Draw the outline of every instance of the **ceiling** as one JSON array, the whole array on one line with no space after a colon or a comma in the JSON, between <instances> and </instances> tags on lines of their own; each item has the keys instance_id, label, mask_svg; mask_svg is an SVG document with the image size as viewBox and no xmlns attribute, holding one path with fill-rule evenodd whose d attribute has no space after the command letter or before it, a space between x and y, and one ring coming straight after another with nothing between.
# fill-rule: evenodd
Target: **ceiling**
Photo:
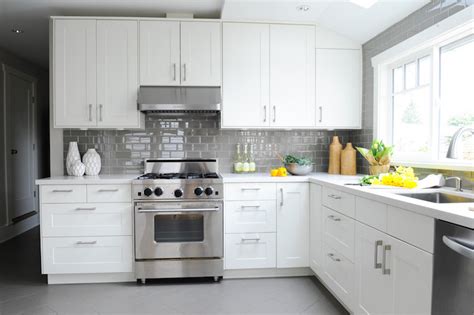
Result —
<instances>
[{"instance_id":1,"label":"ceiling","mask_svg":"<svg viewBox=\"0 0 474 315\"><path fill-rule=\"evenodd\" d=\"M364 9L352 3L348 0L0 0L0 47L9 51L45 68L48 67L49 28L48 18L55 15L98 16L129 16L162 17L167 13L193 13L196 18L217 18L245 20L290 21L301 22L314 22L361 43L365 42L388 27L429 2L429 0L380 0L368 9ZM23 34L17 35L10 31L15 27L24 30ZM304 4L311 8L307 11L299 11L296 7Z\"/></svg>"}]
</instances>

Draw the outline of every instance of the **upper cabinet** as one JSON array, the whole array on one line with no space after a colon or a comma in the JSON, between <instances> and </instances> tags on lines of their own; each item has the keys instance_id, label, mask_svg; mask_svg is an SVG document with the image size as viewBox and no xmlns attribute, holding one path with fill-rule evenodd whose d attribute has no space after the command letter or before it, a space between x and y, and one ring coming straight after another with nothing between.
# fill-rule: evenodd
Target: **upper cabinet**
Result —
<instances>
[{"instance_id":1,"label":"upper cabinet","mask_svg":"<svg viewBox=\"0 0 474 315\"><path fill-rule=\"evenodd\" d=\"M221 86L221 22L188 22L153 20L140 21L140 85L191 86Z\"/></svg>"},{"instance_id":2,"label":"upper cabinet","mask_svg":"<svg viewBox=\"0 0 474 315\"><path fill-rule=\"evenodd\" d=\"M315 127L315 97L314 93L315 71L315 30L314 26L288 25L276 25L244 23L223 23L223 122L221 126L231 128L265 127L278 128L301 128Z\"/></svg>"},{"instance_id":3,"label":"upper cabinet","mask_svg":"<svg viewBox=\"0 0 474 315\"><path fill-rule=\"evenodd\" d=\"M54 127L59 128L141 128L143 115L137 109L136 101L138 88L138 21L112 20L56 19L53 25L53 61L52 65L53 83Z\"/></svg>"}]
</instances>

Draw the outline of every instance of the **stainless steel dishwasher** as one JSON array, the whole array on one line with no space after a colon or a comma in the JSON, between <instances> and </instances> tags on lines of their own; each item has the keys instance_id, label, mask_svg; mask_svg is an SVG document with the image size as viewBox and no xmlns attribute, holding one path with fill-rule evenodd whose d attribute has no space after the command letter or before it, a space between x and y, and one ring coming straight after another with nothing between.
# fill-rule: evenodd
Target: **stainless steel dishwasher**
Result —
<instances>
[{"instance_id":1,"label":"stainless steel dishwasher","mask_svg":"<svg viewBox=\"0 0 474 315\"><path fill-rule=\"evenodd\" d=\"M437 315L470 315L474 314L474 230L454 224L439 220L437 220L435 231L434 266L433 283L432 314Z\"/></svg>"}]
</instances>

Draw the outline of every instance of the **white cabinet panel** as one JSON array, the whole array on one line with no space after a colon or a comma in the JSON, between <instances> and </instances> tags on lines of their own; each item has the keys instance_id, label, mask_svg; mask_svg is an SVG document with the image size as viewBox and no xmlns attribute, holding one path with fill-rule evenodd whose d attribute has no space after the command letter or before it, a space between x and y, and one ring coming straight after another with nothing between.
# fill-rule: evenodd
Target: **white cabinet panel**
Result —
<instances>
[{"instance_id":1,"label":"white cabinet panel","mask_svg":"<svg viewBox=\"0 0 474 315\"><path fill-rule=\"evenodd\" d=\"M323 207L324 217L324 234L323 238L325 242L352 261L354 260L354 248L355 226L355 221L351 218L350 218L328 208Z\"/></svg>"},{"instance_id":2,"label":"white cabinet panel","mask_svg":"<svg viewBox=\"0 0 474 315\"><path fill-rule=\"evenodd\" d=\"M236 23L223 23L223 112L223 127L253 127L268 126L270 109L269 98L269 73L270 26L266 24Z\"/></svg>"},{"instance_id":3,"label":"white cabinet panel","mask_svg":"<svg viewBox=\"0 0 474 315\"><path fill-rule=\"evenodd\" d=\"M305 267L309 267L309 184L305 183L281 183L277 185L278 196L277 205L277 268Z\"/></svg>"},{"instance_id":4,"label":"white cabinet panel","mask_svg":"<svg viewBox=\"0 0 474 315\"><path fill-rule=\"evenodd\" d=\"M96 125L96 20L54 20L54 27L53 66L52 64L53 82L54 125L56 128L67 127L87 127Z\"/></svg>"},{"instance_id":5,"label":"white cabinet panel","mask_svg":"<svg viewBox=\"0 0 474 315\"><path fill-rule=\"evenodd\" d=\"M322 186L311 183L310 186L310 266L312 270L320 275L322 271L323 257L322 245L323 239L323 223L322 200Z\"/></svg>"},{"instance_id":6,"label":"white cabinet panel","mask_svg":"<svg viewBox=\"0 0 474 315\"><path fill-rule=\"evenodd\" d=\"M137 127L139 124L140 115L137 109L138 71L138 22L122 20L118 21L110 20L99 20L97 23L97 107L98 125L102 127L115 127L119 128L128 127Z\"/></svg>"},{"instance_id":7,"label":"white cabinet panel","mask_svg":"<svg viewBox=\"0 0 474 315\"><path fill-rule=\"evenodd\" d=\"M41 208L41 231L43 237L62 236L111 236L132 235L132 205L129 203L95 204L79 204L43 204Z\"/></svg>"},{"instance_id":8,"label":"white cabinet panel","mask_svg":"<svg viewBox=\"0 0 474 315\"><path fill-rule=\"evenodd\" d=\"M181 22L181 85L190 86L221 86L221 24L218 22Z\"/></svg>"},{"instance_id":9,"label":"white cabinet panel","mask_svg":"<svg viewBox=\"0 0 474 315\"><path fill-rule=\"evenodd\" d=\"M316 29L316 48L343 49L361 49L361 44L357 42L347 38L339 34L319 26Z\"/></svg>"},{"instance_id":10,"label":"white cabinet panel","mask_svg":"<svg viewBox=\"0 0 474 315\"><path fill-rule=\"evenodd\" d=\"M127 184L117 185L112 185L87 185L87 198L88 202L102 202L106 203L115 202L131 202L131 185Z\"/></svg>"},{"instance_id":11,"label":"white cabinet panel","mask_svg":"<svg viewBox=\"0 0 474 315\"><path fill-rule=\"evenodd\" d=\"M54 238L42 238L42 244L43 274L67 274L90 273L133 272L133 257L132 236L115 236L113 237L76 237Z\"/></svg>"},{"instance_id":12,"label":"white cabinet panel","mask_svg":"<svg viewBox=\"0 0 474 315\"><path fill-rule=\"evenodd\" d=\"M355 216L357 220L366 224L382 231L386 232L387 226L387 206L386 204L360 197L356 197L356 212Z\"/></svg>"},{"instance_id":13,"label":"white cabinet panel","mask_svg":"<svg viewBox=\"0 0 474 315\"><path fill-rule=\"evenodd\" d=\"M225 205L225 229L226 233L265 232L276 232L276 201L227 201Z\"/></svg>"},{"instance_id":14,"label":"white cabinet panel","mask_svg":"<svg viewBox=\"0 0 474 315\"><path fill-rule=\"evenodd\" d=\"M362 54L361 50L323 49L316 49L316 97L317 117L316 126L324 128L361 128L362 76Z\"/></svg>"},{"instance_id":15,"label":"white cabinet panel","mask_svg":"<svg viewBox=\"0 0 474 315\"><path fill-rule=\"evenodd\" d=\"M246 234L225 234L225 263L226 269L244 269L267 268L276 268L276 237L275 233L248 233Z\"/></svg>"},{"instance_id":16,"label":"white cabinet panel","mask_svg":"<svg viewBox=\"0 0 474 315\"><path fill-rule=\"evenodd\" d=\"M86 185L40 185L40 203L85 203L87 199L86 190Z\"/></svg>"},{"instance_id":17,"label":"white cabinet panel","mask_svg":"<svg viewBox=\"0 0 474 315\"><path fill-rule=\"evenodd\" d=\"M140 85L167 85L171 86L180 84L180 21L140 21L139 51L140 53Z\"/></svg>"},{"instance_id":18,"label":"white cabinet panel","mask_svg":"<svg viewBox=\"0 0 474 315\"><path fill-rule=\"evenodd\" d=\"M322 201L323 205L331 209L341 213L352 218L356 217L355 216L355 196L332 188L327 187L323 187L323 192Z\"/></svg>"},{"instance_id":19,"label":"white cabinet panel","mask_svg":"<svg viewBox=\"0 0 474 315\"><path fill-rule=\"evenodd\" d=\"M302 127L306 126L310 127L315 125L315 35L315 28L312 26L290 25L270 25L270 102L271 106L270 111L270 122L272 126L279 127Z\"/></svg>"},{"instance_id":20,"label":"white cabinet panel","mask_svg":"<svg viewBox=\"0 0 474 315\"><path fill-rule=\"evenodd\" d=\"M235 183L233 184L225 184L225 200L235 200L239 201L246 200L276 200L276 184L270 183Z\"/></svg>"}]
</instances>

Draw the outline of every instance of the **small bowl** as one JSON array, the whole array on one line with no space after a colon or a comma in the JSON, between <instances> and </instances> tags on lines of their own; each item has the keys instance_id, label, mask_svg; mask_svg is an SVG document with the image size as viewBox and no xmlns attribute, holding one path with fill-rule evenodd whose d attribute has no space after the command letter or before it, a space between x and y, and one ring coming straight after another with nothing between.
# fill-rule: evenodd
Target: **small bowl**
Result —
<instances>
[{"instance_id":1,"label":"small bowl","mask_svg":"<svg viewBox=\"0 0 474 315\"><path fill-rule=\"evenodd\" d=\"M312 172L313 168L313 166L312 164L306 165L300 165L296 163L293 163L289 164L285 164L287 171L293 175L306 175Z\"/></svg>"}]
</instances>

